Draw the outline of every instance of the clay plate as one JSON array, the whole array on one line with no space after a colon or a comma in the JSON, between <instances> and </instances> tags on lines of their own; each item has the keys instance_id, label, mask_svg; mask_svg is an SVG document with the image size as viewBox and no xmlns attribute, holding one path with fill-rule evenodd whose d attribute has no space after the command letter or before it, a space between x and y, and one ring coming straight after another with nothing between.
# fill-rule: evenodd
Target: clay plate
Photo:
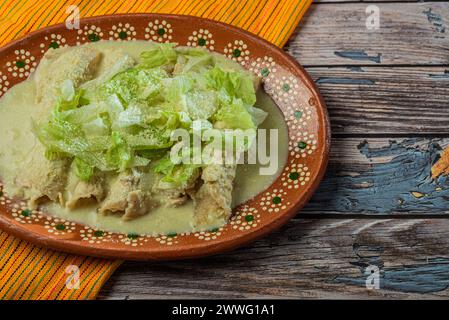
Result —
<instances>
[{"instance_id":1,"label":"clay plate","mask_svg":"<svg viewBox=\"0 0 449 320\"><path fill-rule=\"evenodd\" d=\"M132 234L119 234L96 230L73 222L51 217L37 210L28 210L25 202L18 199L10 199L4 191L0 193L0 229L36 244L58 250L84 255L139 260L177 259L209 255L232 249L261 237L275 230L295 216L312 195L323 175L328 159L330 134L325 105L311 78L297 62L281 50L264 40L243 30L221 23L189 16L150 14L128 14L124 15L103 16L81 19L80 30L70 30L61 24L39 30L0 49L0 95L16 84L26 79L33 71L46 51L58 47L102 40L131 41L135 39L162 42L175 42L180 45L201 46L225 55L262 77L265 90L274 100L283 113L289 132L288 146L279 146L289 149L288 160L281 174L269 188L235 209L233 216L228 224L218 229L187 234L173 234L155 237Z\"/></svg>"}]
</instances>

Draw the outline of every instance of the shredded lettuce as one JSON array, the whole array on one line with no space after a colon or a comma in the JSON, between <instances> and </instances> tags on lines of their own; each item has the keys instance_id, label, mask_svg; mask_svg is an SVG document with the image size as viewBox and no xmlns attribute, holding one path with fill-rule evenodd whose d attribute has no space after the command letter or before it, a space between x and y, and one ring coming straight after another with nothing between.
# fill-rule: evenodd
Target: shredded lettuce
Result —
<instances>
[{"instance_id":1,"label":"shredded lettuce","mask_svg":"<svg viewBox=\"0 0 449 320\"><path fill-rule=\"evenodd\" d=\"M250 115L251 115L253 123L257 126L258 126L263 123L266 118L268 114L263 110L255 107L249 106L247 106L247 110Z\"/></svg>"},{"instance_id":2,"label":"shredded lettuce","mask_svg":"<svg viewBox=\"0 0 449 320\"><path fill-rule=\"evenodd\" d=\"M199 165L173 164L168 155L174 142L170 139L173 131L179 128L192 130L192 121L199 120L209 128L213 127L219 130L232 129L255 129L266 118L266 113L254 106L256 99L253 76L234 62L209 52L202 48L177 48L172 44L151 44L147 51L142 52L138 63L128 56L116 62L111 70L107 70L98 77L77 88L71 80L66 80L62 84L51 115L44 121L33 124L33 132L46 148L46 157L51 160L64 158L72 160L72 170L82 181L89 181L96 170L118 172L137 167L150 166L151 170L162 175L161 182L166 186L183 186L198 173Z\"/></svg>"},{"instance_id":3,"label":"shredded lettuce","mask_svg":"<svg viewBox=\"0 0 449 320\"><path fill-rule=\"evenodd\" d=\"M239 98L247 104L252 105L256 102L256 96L252 76L245 72L233 71L228 71L218 66L214 67L206 72L205 76L208 81L208 85L213 89L218 90L224 89L229 96Z\"/></svg>"},{"instance_id":4,"label":"shredded lettuce","mask_svg":"<svg viewBox=\"0 0 449 320\"><path fill-rule=\"evenodd\" d=\"M177 53L174 48L174 44L170 43L165 43L156 45L152 48L147 51L142 52L140 56L141 61L140 68L152 68L159 67L164 65L171 64L175 62L177 58Z\"/></svg>"},{"instance_id":5,"label":"shredded lettuce","mask_svg":"<svg viewBox=\"0 0 449 320\"><path fill-rule=\"evenodd\" d=\"M60 95L58 98L56 108L61 111L74 109L79 106L84 105L88 103L87 99L83 98L84 91L80 90L76 91L73 82L70 80L65 80L62 84L60 88Z\"/></svg>"},{"instance_id":6,"label":"shredded lettuce","mask_svg":"<svg viewBox=\"0 0 449 320\"><path fill-rule=\"evenodd\" d=\"M192 164L174 164L169 157L165 157L158 161L156 165L153 168L154 172L159 173L163 175L163 177L160 181L159 186L162 189L182 188L187 186L192 179L194 177L198 174L200 166Z\"/></svg>"},{"instance_id":7,"label":"shredded lettuce","mask_svg":"<svg viewBox=\"0 0 449 320\"><path fill-rule=\"evenodd\" d=\"M123 138L119 132L113 131L111 137L111 143L106 153L105 158L108 165L113 168L117 168L121 171L123 171L127 168L131 167L132 160L131 149L124 138Z\"/></svg>"},{"instance_id":8,"label":"shredded lettuce","mask_svg":"<svg viewBox=\"0 0 449 320\"><path fill-rule=\"evenodd\" d=\"M110 80L99 86L97 90L97 95L100 100L106 100L111 96L115 95L120 101L120 102L126 106L132 102L139 101L146 102L144 101L150 102L154 99L157 99L157 95L162 92L162 80L169 75L162 69L142 69L132 68L117 74Z\"/></svg>"},{"instance_id":9,"label":"shredded lettuce","mask_svg":"<svg viewBox=\"0 0 449 320\"><path fill-rule=\"evenodd\" d=\"M89 181L92 176L94 172L94 168L90 165L79 158L75 156L73 163L72 162L74 172L79 179L83 181Z\"/></svg>"},{"instance_id":10,"label":"shredded lettuce","mask_svg":"<svg viewBox=\"0 0 449 320\"><path fill-rule=\"evenodd\" d=\"M191 48L186 47L177 49L179 54L177 58L177 62L174 69L173 74L185 74L191 72L195 72L200 73L206 71L209 67L213 66L214 58L207 50L198 48Z\"/></svg>"},{"instance_id":11,"label":"shredded lettuce","mask_svg":"<svg viewBox=\"0 0 449 320\"><path fill-rule=\"evenodd\" d=\"M255 129L256 127L255 123L253 122L253 118L245 106L242 100L238 98L232 98L231 102L223 104L213 117L215 121L215 127L221 129L225 128L228 129L240 129L244 130L249 129Z\"/></svg>"}]
</instances>

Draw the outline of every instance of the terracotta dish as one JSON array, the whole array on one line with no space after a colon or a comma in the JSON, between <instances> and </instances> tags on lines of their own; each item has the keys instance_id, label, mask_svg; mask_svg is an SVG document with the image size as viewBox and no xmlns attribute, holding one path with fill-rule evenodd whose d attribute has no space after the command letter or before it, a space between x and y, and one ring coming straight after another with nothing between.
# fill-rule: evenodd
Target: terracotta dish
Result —
<instances>
[{"instance_id":1,"label":"terracotta dish","mask_svg":"<svg viewBox=\"0 0 449 320\"><path fill-rule=\"evenodd\" d=\"M265 91L270 95L282 112L288 127L288 144L280 147L289 149L287 162L281 174L269 188L235 209L232 217L228 224L218 229L187 234L172 234L153 237L134 234L120 234L93 229L73 222L49 216L37 210L29 210L23 200L8 198L0 182L0 229L40 246L77 254L136 260L180 259L214 254L235 248L268 234L281 226L298 213L314 192L324 174L328 159L330 139L329 126L325 105L314 83L302 67L282 50L262 39L243 30L221 23L195 17L185 16L150 14L129 14L87 18L80 21L80 29L68 30L65 25L56 25L32 33L0 49L0 96L16 84L26 79L34 70L45 52L61 46L73 46L92 41L110 40L129 41L136 39L161 42L174 42L184 46L201 46L225 55L262 77Z\"/></svg>"}]
</instances>

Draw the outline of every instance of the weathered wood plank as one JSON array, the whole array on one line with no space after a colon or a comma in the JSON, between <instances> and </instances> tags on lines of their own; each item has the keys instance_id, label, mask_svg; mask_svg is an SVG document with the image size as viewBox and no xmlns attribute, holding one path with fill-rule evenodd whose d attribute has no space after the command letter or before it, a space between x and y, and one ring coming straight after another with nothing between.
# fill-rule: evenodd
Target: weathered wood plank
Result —
<instances>
[{"instance_id":1,"label":"weathered wood plank","mask_svg":"<svg viewBox=\"0 0 449 320\"><path fill-rule=\"evenodd\" d=\"M436 298L449 296L449 241L447 237L449 225L445 219L382 220L368 219L311 219L292 221L279 231L245 248L208 258L184 261L152 263L125 263L112 277L100 293L99 299L172 298L368 298ZM365 269L371 265L380 268L380 289L367 290L365 284Z\"/></svg>"},{"instance_id":2,"label":"weathered wood plank","mask_svg":"<svg viewBox=\"0 0 449 320\"><path fill-rule=\"evenodd\" d=\"M431 166L438 159L441 149L449 145L449 138L436 138L432 139L424 138L393 139L385 138L336 138L332 140L329 166L325 177L317 191L301 213L338 214L390 215L395 214L406 215L415 214L424 215L428 214L439 215L449 215L449 177L441 177L433 182L431 178Z\"/></svg>"},{"instance_id":3,"label":"weathered wood plank","mask_svg":"<svg viewBox=\"0 0 449 320\"><path fill-rule=\"evenodd\" d=\"M449 136L449 64L448 67L400 67L396 68L386 67L377 68L371 67L354 67L306 68L316 82L328 107L333 133L394 133L414 134L419 133L444 133Z\"/></svg>"},{"instance_id":4,"label":"weathered wood plank","mask_svg":"<svg viewBox=\"0 0 449 320\"><path fill-rule=\"evenodd\" d=\"M365 65L400 64L404 65L417 64L421 65L444 64L449 64L449 2L427 2L425 3L374 3L380 10L380 28L376 30L367 30L366 25L366 3L318 4L313 4L296 30L296 34L287 44L285 48L289 53L296 57L301 64L308 66L333 65Z\"/></svg>"}]
</instances>

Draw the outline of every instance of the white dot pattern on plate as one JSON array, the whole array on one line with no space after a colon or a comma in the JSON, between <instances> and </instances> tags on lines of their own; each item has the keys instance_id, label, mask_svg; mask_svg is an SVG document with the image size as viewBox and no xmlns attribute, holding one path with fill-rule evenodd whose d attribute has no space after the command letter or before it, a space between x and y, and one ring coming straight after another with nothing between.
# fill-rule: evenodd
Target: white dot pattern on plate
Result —
<instances>
[{"instance_id":1,"label":"white dot pattern on plate","mask_svg":"<svg viewBox=\"0 0 449 320\"><path fill-rule=\"evenodd\" d=\"M44 37L45 41L41 43L39 47L41 48L41 53L45 53L47 50L61 48L59 47L64 47L68 46L66 38L64 37L60 34L51 34Z\"/></svg>"},{"instance_id":2,"label":"white dot pattern on plate","mask_svg":"<svg viewBox=\"0 0 449 320\"><path fill-rule=\"evenodd\" d=\"M137 38L136 37L137 33L134 26L133 26L129 23L118 23L117 25L113 25L110 31L109 32L109 40L122 41L136 40Z\"/></svg>"},{"instance_id":3,"label":"white dot pattern on plate","mask_svg":"<svg viewBox=\"0 0 449 320\"><path fill-rule=\"evenodd\" d=\"M224 49L224 54L229 58L240 63L240 64L244 65L248 62L249 58L250 52L246 43L242 40L236 40L233 42L228 43L226 47Z\"/></svg>"},{"instance_id":4,"label":"white dot pattern on plate","mask_svg":"<svg viewBox=\"0 0 449 320\"><path fill-rule=\"evenodd\" d=\"M44 226L47 230L50 233L54 235L64 235L68 233L72 233L76 228L76 224L73 222L68 221L64 219L56 218L48 216L46 216L46 221L44 222Z\"/></svg>"},{"instance_id":5,"label":"white dot pattern on plate","mask_svg":"<svg viewBox=\"0 0 449 320\"><path fill-rule=\"evenodd\" d=\"M81 43L90 42L95 42L100 41L103 37L103 32L101 28L97 26L92 24L93 25L85 25L77 31L77 45L80 45Z\"/></svg>"},{"instance_id":6,"label":"white dot pattern on plate","mask_svg":"<svg viewBox=\"0 0 449 320\"><path fill-rule=\"evenodd\" d=\"M231 229L242 231L249 230L258 226L260 223L261 216L256 208L245 205L239 211L239 213L231 217L229 224L233 228Z\"/></svg>"},{"instance_id":7,"label":"white dot pattern on plate","mask_svg":"<svg viewBox=\"0 0 449 320\"><path fill-rule=\"evenodd\" d=\"M145 39L146 39L159 42L171 42L172 40L172 36L173 30L171 24L166 21L167 20L161 20L157 19L153 21L150 21L145 29Z\"/></svg>"},{"instance_id":8,"label":"white dot pattern on plate","mask_svg":"<svg viewBox=\"0 0 449 320\"><path fill-rule=\"evenodd\" d=\"M18 49L14 51L15 57L14 61L7 61L6 65L8 72L14 77L24 78L28 77L31 73L35 71L35 68L37 64L35 57L28 50L22 49Z\"/></svg>"},{"instance_id":9,"label":"white dot pattern on plate","mask_svg":"<svg viewBox=\"0 0 449 320\"><path fill-rule=\"evenodd\" d=\"M7 76L0 71L0 96L2 96L8 89L10 83L9 82Z\"/></svg>"},{"instance_id":10,"label":"white dot pattern on plate","mask_svg":"<svg viewBox=\"0 0 449 320\"><path fill-rule=\"evenodd\" d=\"M249 64L249 70L250 70L256 75L260 77L264 83L267 83L272 82L275 77L275 75L277 71L277 67L275 62L273 58L268 56L263 56L265 57L259 57L257 58Z\"/></svg>"},{"instance_id":11,"label":"white dot pattern on plate","mask_svg":"<svg viewBox=\"0 0 449 320\"><path fill-rule=\"evenodd\" d=\"M296 161L292 159L291 163L286 166L281 176L282 186L288 189L297 189L300 187L305 185L310 179L310 172L308 167L303 164L294 162Z\"/></svg>"},{"instance_id":12,"label":"white dot pattern on plate","mask_svg":"<svg viewBox=\"0 0 449 320\"><path fill-rule=\"evenodd\" d=\"M213 39L213 35L209 30L205 29L200 29L197 31L195 30L188 38L187 46L198 47L203 47L213 51L214 49L215 40Z\"/></svg>"}]
</instances>

